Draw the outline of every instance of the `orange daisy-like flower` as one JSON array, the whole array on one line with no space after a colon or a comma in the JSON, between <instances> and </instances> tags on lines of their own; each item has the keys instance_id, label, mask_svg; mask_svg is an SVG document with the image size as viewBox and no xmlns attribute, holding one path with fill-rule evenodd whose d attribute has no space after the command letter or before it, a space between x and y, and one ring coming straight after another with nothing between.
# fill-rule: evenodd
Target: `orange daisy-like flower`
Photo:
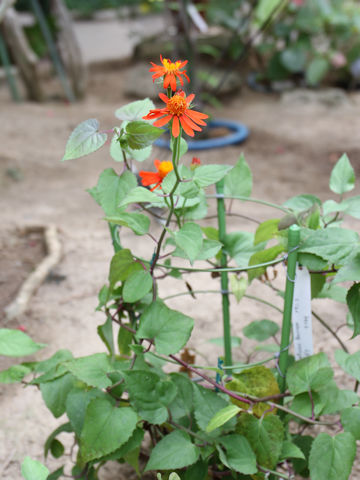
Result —
<instances>
[{"instance_id":1,"label":"orange daisy-like flower","mask_svg":"<svg viewBox=\"0 0 360 480\"><path fill-rule=\"evenodd\" d=\"M160 58L162 65L157 65L151 61L152 68L149 69L150 72L154 72L152 76L154 82L158 78L163 77L163 87L167 88L169 85L174 92L177 87L177 80L178 78L182 87L183 85L183 80L182 75L190 82L189 78L186 73L186 70L182 71L181 70L189 61L180 61L172 62L171 60L164 58L160 54Z\"/></svg>"},{"instance_id":2,"label":"orange daisy-like flower","mask_svg":"<svg viewBox=\"0 0 360 480\"><path fill-rule=\"evenodd\" d=\"M179 91L170 98L160 92L159 96L167 106L163 108L150 110L149 114L148 114L142 118L150 121L156 118L160 118L154 122L153 126L161 127L172 121L172 133L174 137L178 137L180 133L180 124L187 135L194 136L194 131L200 131L202 130L199 125L205 126L206 124L203 120L209 117L207 115L197 111L191 110L190 105L195 96L193 93L186 97L184 91Z\"/></svg>"},{"instance_id":3,"label":"orange daisy-like flower","mask_svg":"<svg viewBox=\"0 0 360 480\"><path fill-rule=\"evenodd\" d=\"M155 186L151 188L151 192L152 191L159 187L167 174L173 170L173 165L171 161L165 161L161 162L161 161L157 159L153 162L157 170L156 172L140 171L139 175L141 178L141 182L143 186L148 186L153 185Z\"/></svg>"}]
</instances>

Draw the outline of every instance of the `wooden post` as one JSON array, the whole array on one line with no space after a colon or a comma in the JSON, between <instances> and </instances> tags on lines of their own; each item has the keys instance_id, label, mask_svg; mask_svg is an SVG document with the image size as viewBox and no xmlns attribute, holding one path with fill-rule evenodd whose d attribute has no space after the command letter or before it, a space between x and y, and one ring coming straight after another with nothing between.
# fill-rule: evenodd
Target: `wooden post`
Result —
<instances>
[{"instance_id":1,"label":"wooden post","mask_svg":"<svg viewBox=\"0 0 360 480\"><path fill-rule=\"evenodd\" d=\"M12 58L18 69L19 74L23 80L26 88L28 99L36 101L42 101L44 97L37 68L37 57L29 45L20 23L16 12L14 8L11 7L6 10L1 26L3 37L11 54Z\"/></svg>"}]
</instances>

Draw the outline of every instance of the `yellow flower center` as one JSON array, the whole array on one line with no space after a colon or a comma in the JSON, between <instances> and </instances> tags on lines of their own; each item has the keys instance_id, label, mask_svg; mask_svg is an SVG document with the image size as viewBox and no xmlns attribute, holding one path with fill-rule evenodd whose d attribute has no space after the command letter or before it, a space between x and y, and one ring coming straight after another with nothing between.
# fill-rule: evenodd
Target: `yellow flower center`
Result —
<instances>
[{"instance_id":1,"label":"yellow flower center","mask_svg":"<svg viewBox=\"0 0 360 480\"><path fill-rule=\"evenodd\" d=\"M167 104L167 108L170 114L173 115L180 116L184 114L188 106L186 101L185 98L180 95L174 95L174 96L170 98Z\"/></svg>"},{"instance_id":2,"label":"yellow flower center","mask_svg":"<svg viewBox=\"0 0 360 480\"><path fill-rule=\"evenodd\" d=\"M161 178L164 178L167 174L173 170L173 165L171 161L162 161L158 168L159 175L160 173Z\"/></svg>"},{"instance_id":3,"label":"yellow flower center","mask_svg":"<svg viewBox=\"0 0 360 480\"><path fill-rule=\"evenodd\" d=\"M180 61L176 61L175 63L172 62L168 59L163 59L162 64L163 62L163 65L169 74L178 70L181 64L181 62Z\"/></svg>"}]
</instances>

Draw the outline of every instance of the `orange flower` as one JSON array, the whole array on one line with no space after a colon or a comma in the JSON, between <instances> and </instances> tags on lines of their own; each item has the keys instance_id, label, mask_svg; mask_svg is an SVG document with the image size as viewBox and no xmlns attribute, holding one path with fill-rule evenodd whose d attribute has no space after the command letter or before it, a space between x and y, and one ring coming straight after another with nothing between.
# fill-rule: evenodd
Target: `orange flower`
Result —
<instances>
[{"instance_id":1,"label":"orange flower","mask_svg":"<svg viewBox=\"0 0 360 480\"><path fill-rule=\"evenodd\" d=\"M161 127L168 123L172 120L172 133L174 137L178 137L180 133L180 124L187 135L194 136L194 131L200 131L202 130L199 125L205 126L207 124L202 120L209 117L208 115L190 109L190 105L195 96L193 93L186 97L184 92L182 91L176 93L170 98L160 92L159 96L167 106L163 108L150 110L149 114L148 114L142 118L150 121L156 118L160 119L154 122L154 126Z\"/></svg>"},{"instance_id":2,"label":"orange flower","mask_svg":"<svg viewBox=\"0 0 360 480\"><path fill-rule=\"evenodd\" d=\"M162 65L157 65L151 61L152 68L149 69L150 72L154 72L152 76L154 82L158 77L163 77L163 87L166 89L169 85L174 92L177 88L176 84L178 78L182 87L183 85L183 76L190 82L188 75L187 77L186 70L181 72L181 68L185 66L188 61L180 61L172 62L171 60L164 58L160 54L160 58Z\"/></svg>"},{"instance_id":3,"label":"orange flower","mask_svg":"<svg viewBox=\"0 0 360 480\"><path fill-rule=\"evenodd\" d=\"M161 162L161 161L157 159L153 162L158 172L154 172L140 171L139 175L141 178L141 182L143 186L156 185L150 190L152 191L159 187L167 174L173 170L173 165L171 161L165 161Z\"/></svg>"}]
</instances>

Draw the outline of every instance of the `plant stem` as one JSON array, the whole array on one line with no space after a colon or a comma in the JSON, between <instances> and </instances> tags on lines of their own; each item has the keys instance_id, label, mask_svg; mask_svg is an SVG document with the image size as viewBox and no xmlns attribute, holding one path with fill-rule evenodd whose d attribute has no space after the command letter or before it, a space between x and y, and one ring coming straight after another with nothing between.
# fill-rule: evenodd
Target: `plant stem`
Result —
<instances>
[{"instance_id":1,"label":"plant stem","mask_svg":"<svg viewBox=\"0 0 360 480\"><path fill-rule=\"evenodd\" d=\"M313 311L312 310L312 315L318 320L321 325L329 331L338 342L339 344L346 353L349 353L349 351L345 344L342 341L335 331L333 331L329 325L317 314Z\"/></svg>"},{"instance_id":2,"label":"plant stem","mask_svg":"<svg viewBox=\"0 0 360 480\"><path fill-rule=\"evenodd\" d=\"M287 275L285 293L284 307L280 348L279 365L280 376L279 381L280 391L285 392L286 376L286 372L288 365L288 353L290 341L291 323L293 297L295 277L297 256L297 251L296 247L298 246L300 238L300 227L297 225L293 225L289 228L288 239L288 258Z\"/></svg>"},{"instance_id":3,"label":"plant stem","mask_svg":"<svg viewBox=\"0 0 360 480\"><path fill-rule=\"evenodd\" d=\"M225 363L228 367L232 365L231 338L230 313L229 305L228 276L227 272L223 271L221 274L222 313L223 319L223 335L224 345ZM219 240L224 246L226 238L226 213L223 195L224 195L224 179L223 179L216 183L217 201L217 210L219 234ZM221 253L220 264L222 268L227 268L227 256L223 247Z\"/></svg>"},{"instance_id":4,"label":"plant stem","mask_svg":"<svg viewBox=\"0 0 360 480\"><path fill-rule=\"evenodd\" d=\"M164 240L166 233L175 209L174 199L173 197L176 190L181 180L178 173L177 167L179 159L180 149L181 131L179 136L173 139L173 149L172 162L176 177L175 183L172 189L169 194L170 206L168 216L163 229L160 236L154 256L151 263L150 272L152 277L160 255L162 244ZM153 292L153 301L157 300L156 299L156 285L154 281Z\"/></svg>"}]
</instances>

